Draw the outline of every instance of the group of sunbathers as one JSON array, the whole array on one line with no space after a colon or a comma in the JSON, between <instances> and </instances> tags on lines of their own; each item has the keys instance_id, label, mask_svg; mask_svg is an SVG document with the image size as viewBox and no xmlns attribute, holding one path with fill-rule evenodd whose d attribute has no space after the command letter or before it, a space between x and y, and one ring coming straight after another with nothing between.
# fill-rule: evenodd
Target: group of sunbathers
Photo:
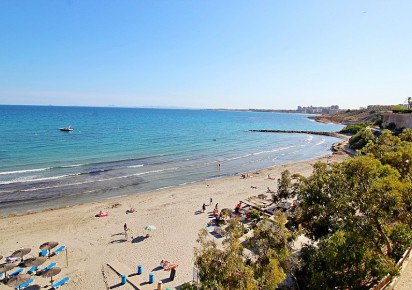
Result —
<instances>
[{"instance_id":1,"label":"group of sunbathers","mask_svg":"<svg viewBox=\"0 0 412 290\"><path fill-rule=\"evenodd\" d=\"M108 213L107 212L103 212L101 209L98 214L97 213L96 217L104 217L108 216ZM128 214L136 212L136 209L134 208L129 208L131 209L126 210L126 214Z\"/></svg>"}]
</instances>

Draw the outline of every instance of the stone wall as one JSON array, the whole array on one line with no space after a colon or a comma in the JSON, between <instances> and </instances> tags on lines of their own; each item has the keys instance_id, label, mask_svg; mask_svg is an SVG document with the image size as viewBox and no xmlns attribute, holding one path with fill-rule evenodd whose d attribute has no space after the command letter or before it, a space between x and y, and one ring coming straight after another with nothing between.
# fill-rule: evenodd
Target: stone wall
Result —
<instances>
[{"instance_id":1,"label":"stone wall","mask_svg":"<svg viewBox=\"0 0 412 290\"><path fill-rule=\"evenodd\" d=\"M397 129L404 128L412 128L412 114L408 113L409 114L395 113L383 113L382 116L382 124L383 128L387 128L390 123L395 123Z\"/></svg>"}]
</instances>

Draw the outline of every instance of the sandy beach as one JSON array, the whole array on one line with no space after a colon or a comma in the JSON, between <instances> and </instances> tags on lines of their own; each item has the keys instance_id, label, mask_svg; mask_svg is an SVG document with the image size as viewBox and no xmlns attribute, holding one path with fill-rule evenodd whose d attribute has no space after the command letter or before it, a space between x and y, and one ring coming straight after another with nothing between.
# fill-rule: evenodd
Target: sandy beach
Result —
<instances>
[{"instance_id":1,"label":"sandy beach","mask_svg":"<svg viewBox=\"0 0 412 290\"><path fill-rule=\"evenodd\" d=\"M56 241L67 247L67 251L50 258L45 264L56 261L62 272L53 279L59 280L66 276L70 276L70 281L62 289L112 289L119 286L120 278L107 264L114 261L120 262L130 269L130 274L136 273L138 264L142 265L143 275L136 276L143 285L142 289L156 289L158 281L163 281L163 289L169 287L173 289L193 279L193 248L197 246L196 239L199 231L209 221L208 214L218 202L220 208L234 208L237 201L266 192L267 187L276 190L276 181L282 171L286 169L293 173L308 175L312 172L312 165L318 160L325 162L339 162L348 156L342 152L313 160L282 165L256 172L249 172L253 177L241 179L239 175L150 192L144 194L57 209L17 216L1 217L0 222L0 254L6 257L21 247L30 247L33 251L25 257L33 257L38 255L40 244L49 241ZM162 270L159 266L162 258L178 265L175 280L169 281L170 272ZM134 238L125 239L123 228L125 222L134 232ZM50 284L50 278L35 277L35 283L43 287ZM142 238L147 232L143 229L148 225L155 225L157 229L151 233L151 238ZM149 273L154 273L155 284L143 284L149 280ZM94 216L101 210L107 212L109 216L100 218ZM132 214L125 214L128 208L135 208L136 212ZM126 283L121 289L134 289L130 284ZM207 205L205 213L201 211L203 202ZM214 203L209 205L211 197ZM269 173L272 179L267 179Z\"/></svg>"}]
</instances>

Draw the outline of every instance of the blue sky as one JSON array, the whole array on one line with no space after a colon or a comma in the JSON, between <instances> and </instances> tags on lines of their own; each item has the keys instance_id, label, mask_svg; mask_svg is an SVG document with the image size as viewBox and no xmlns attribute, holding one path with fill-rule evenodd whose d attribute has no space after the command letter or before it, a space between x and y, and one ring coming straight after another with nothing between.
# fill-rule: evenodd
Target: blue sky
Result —
<instances>
[{"instance_id":1,"label":"blue sky","mask_svg":"<svg viewBox=\"0 0 412 290\"><path fill-rule=\"evenodd\" d=\"M74 1L28 0L14 1L2 0L0 4L0 104L78 105L87 106L170 106L196 108L241 108L294 109L299 105L326 106L336 104L343 108L356 108L370 104L402 104L412 93L412 1L348 0L343 1L319 0L308 1L280 0L262 1L180 0L126 1L82 0Z\"/></svg>"}]
</instances>

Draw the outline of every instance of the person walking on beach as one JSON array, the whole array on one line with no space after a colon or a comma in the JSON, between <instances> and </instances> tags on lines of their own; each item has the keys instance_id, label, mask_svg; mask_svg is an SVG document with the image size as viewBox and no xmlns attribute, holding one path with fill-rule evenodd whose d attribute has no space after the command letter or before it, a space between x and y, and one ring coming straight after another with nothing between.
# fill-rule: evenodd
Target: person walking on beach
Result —
<instances>
[{"instance_id":1,"label":"person walking on beach","mask_svg":"<svg viewBox=\"0 0 412 290\"><path fill-rule=\"evenodd\" d=\"M210 200L210 206L213 202L213 199L211 197Z\"/></svg>"},{"instance_id":2,"label":"person walking on beach","mask_svg":"<svg viewBox=\"0 0 412 290\"><path fill-rule=\"evenodd\" d=\"M215 209L218 209L218 203L217 204L216 202Z\"/></svg>"},{"instance_id":3,"label":"person walking on beach","mask_svg":"<svg viewBox=\"0 0 412 290\"><path fill-rule=\"evenodd\" d=\"M204 203L203 202L202 209L204 213L206 209L206 204Z\"/></svg>"},{"instance_id":4,"label":"person walking on beach","mask_svg":"<svg viewBox=\"0 0 412 290\"><path fill-rule=\"evenodd\" d=\"M128 237L128 231L127 233L128 229L126 222L124 225L124 229L125 239L129 238Z\"/></svg>"}]
</instances>

